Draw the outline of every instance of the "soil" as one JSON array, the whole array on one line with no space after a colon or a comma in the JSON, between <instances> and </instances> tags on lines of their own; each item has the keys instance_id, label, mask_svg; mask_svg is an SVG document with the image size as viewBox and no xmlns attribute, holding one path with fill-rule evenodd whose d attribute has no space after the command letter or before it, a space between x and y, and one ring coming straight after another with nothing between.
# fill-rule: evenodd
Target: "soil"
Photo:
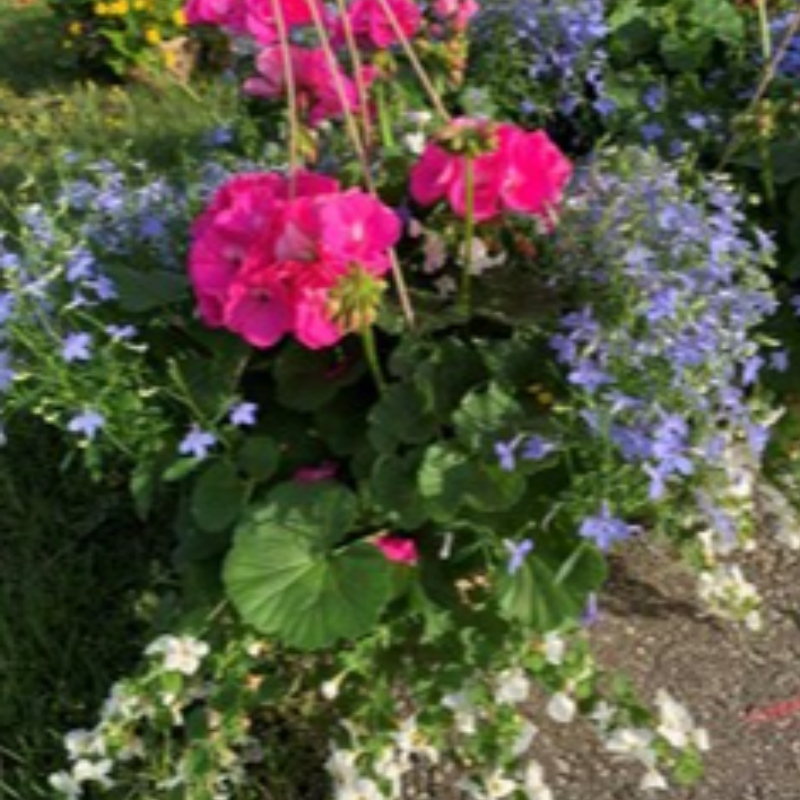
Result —
<instances>
[{"instance_id":1,"label":"soil","mask_svg":"<svg viewBox=\"0 0 800 800\"><path fill-rule=\"evenodd\" d=\"M614 562L610 584L601 601L601 617L592 634L599 663L629 674L643 698L652 699L661 686L689 708L698 724L709 730L712 748L706 755L706 776L694 789L649 793L672 800L800 800L800 708L783 719L756 724L745 720L749 711L800 697L800 553L778 543L773 523L764 534L759 550L744 559L745 573L760 589L765 601L765 630L757 635L707 616L696 599L694 579L664 553L643 542L629 548ZM577 723L564 727L543 719L535 745L536 756L544 763L556 800L627 800L647 795L638 788L644 770L640 767L615 764L599 746L593 732Z\"/></svg>"}]
</instances>

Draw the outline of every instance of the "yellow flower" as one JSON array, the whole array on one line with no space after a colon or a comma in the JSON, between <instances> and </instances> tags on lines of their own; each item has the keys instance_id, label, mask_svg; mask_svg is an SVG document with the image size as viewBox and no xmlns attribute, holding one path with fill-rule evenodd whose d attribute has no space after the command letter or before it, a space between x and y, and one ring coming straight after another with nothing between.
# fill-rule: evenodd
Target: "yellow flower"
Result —
<instances>
[{"instance_id":1,"label":"yellow flower","mask_svg":"<svg viewBox=\"0 0 800 800\"><path fill-rule=\"evenodd\" d=\"M174 51L165 49L162 54L164 62L166 68L171 70L176 67L177 61L177 57Z\"/></svg>"},{"instance_id":2,"label":"yellow flower","mask_svg":"<svg viewBox=\"0 0 800 800\"><path fill-rule=\"evenodd\" d=\"M94 11L97 16L104 16L109 13L108 6L104 2L100 2L94 5Z\"/></svg>"},{"instance_id":3,"label":"yellow flower","mask_svg":"<svg viewBox=\"0 0 800 800\"><path fill-rule=\"evenodd\" d=\"M187 22L186 14L183 8L179 8L174 12L173 16L173 20L176 25L180 27L186 26Z\"/></svg>"},{"instance_id":4,"label":"yellow flower","mask_svg":"<svg viewBox=\"0 0 800 800\"><path fill-rule=\"evenodd\" d=\"M68 31L71 36L76 37L80 36L82 32L82 24L78 21L73 21L68 27Z\"/></svg>"},{"instance_id":5,"label":"yellow flower","mask_svg":"<svg viewBox=\"0 0 800 800\"><path fill-rule=\"evenodd\" d=\"M133 6L134 10L139 11L143 10L147 8L147 3L143 0L134 0Z\"/></svg>"},{"instance_id":6,"label":"yellow flower","mask_svg":"<svg viewBox=\"0 0 800 800\"><path fill-rule=\"evenodd\" d=\"M152 45L158 45L161 41L161 34L159 30L155 28L148 28L145 32L145 39L148 43Z\"/></svg>"}]
</instances>

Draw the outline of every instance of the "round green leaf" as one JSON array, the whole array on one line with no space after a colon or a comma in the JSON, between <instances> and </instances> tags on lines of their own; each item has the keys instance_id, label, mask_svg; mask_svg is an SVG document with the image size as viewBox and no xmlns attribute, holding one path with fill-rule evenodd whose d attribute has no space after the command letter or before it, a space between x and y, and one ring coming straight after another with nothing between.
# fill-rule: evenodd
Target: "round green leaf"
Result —
<instances>
[{"instance_id":1,"label":"round green leaf","mask_svg":"<svg viewBox=\"0 0 800 800\"><path fill-rule=\"evenodd\" d=\"M388 563L375 547L361 542L339 552L320 552L302 528L276 520L274 510L268 507L252 517L239 528L234 546L225 563L224 579L228 595L245 621L266 635L274 635L287 645L306 650L324 648L341 639L350 639L367 633L377 622L391 595L391 573Z\"/></svg>"}]
</instances>

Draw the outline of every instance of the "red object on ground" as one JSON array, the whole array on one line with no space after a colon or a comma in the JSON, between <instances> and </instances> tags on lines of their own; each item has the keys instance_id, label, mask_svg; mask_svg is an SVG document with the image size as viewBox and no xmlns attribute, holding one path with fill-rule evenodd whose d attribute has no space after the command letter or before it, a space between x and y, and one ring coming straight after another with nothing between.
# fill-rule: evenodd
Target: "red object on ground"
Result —
<instances>
[{"instance_id":1,"label":"red object on ground","mask_svg":"<svg viewBox=\"0 0 800 800\"><path fill-rule=\"evenodd\" d=\"M800 713L800 695L790 699L777 702L763 707L751 709L747 714L745 718L748 723L761 723L778 721Z\"/></svg>"}]
</instances>

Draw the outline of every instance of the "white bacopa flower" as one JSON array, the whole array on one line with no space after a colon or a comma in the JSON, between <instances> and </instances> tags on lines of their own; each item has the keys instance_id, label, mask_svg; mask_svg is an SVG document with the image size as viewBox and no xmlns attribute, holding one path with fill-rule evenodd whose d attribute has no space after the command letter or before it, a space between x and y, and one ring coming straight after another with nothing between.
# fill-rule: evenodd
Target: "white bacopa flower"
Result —
<instances>
[{"instance_id":1,"label":"white bacopa flower","mask_svg":"<svg viewBox=\"0 0 800 800\"><path fill-rule=\"evenodd\" d=\"M547 662L552 665L557 666L562 663L566 649L566 641L556 632L550 632L546 634L544 641L544 652Z\"/></svg>"},{"instance_id":2,"label":"white bacopa flower","mask_svg":"<svg viewBox=\"0 0 800 800\"><path fill-rule=\"evenodd\" d=\"M640 784L640 788L645 791L650 790L669 790L669 785L663 774L654 769L650 769L645 774Z\"/></svg>"},{"instance_id":3,"label":"white bacopa flower","mask_svg":"<svg viewBox=\"0 0 800 800\"><path fill-rule=\"evenodd\" d=\"M109 759L104 759L97 761L91 761L87 759L80 759L73 765L72 776L78 784L93 782L100 784L104 788L109 788L114 784L110 778L110 774L113 768L113 762Z\"/></svg>"},{"instance_id":4,"label":"white bacopa flower","mask_svg":"<svg viewBox=\"0 0 800 800\"><path fill-rule=\"evenodd\" d=\"M455 726L459 733L467 735L473 735L477 730L477 716L475 712L476 707L464 689L458 692L445 695L442 700L442 705L453 712Z\"/></svg>"},{"instance_id":5,"label":"white bacopa flower","mask_svg":"<svg viewBox=\"0 0 800 800\"><path fill-rule=\"evenodd\" d=\"M68 757L72 761L87 757L98 756L104 756L106 751L106 744L103 738L98 731L90 731L83 729L77 729L67 733L64 738L64 744L68 753Z\"/></svg>"},{"instance_id":6,"label":"white bacopa flower","mask_svg":"<svg viewBox=\"0 0 800 800\"><path fill-rule=\"evenodd\" d=\"M538 732L538 728L527 719L523 719L520 730L511 748L511 755L518 758L527 752L533 740Z\"/></svg>"},{"instance_id":7,"label":"white bacopa flower","mask_svg":"<svg viewBox=\"0 0 800 800\"><path fill-rule=\"evenodd\" d=\"M336 788L335 800L387 800L385 796L380 790L376 782L371 779L359 777L354 781Z\"/></svg>"},{"instance_id":8,"label":"white bacopa flower","mask_svg":"<svg viewBox=\"0 0 800 800\"><path fill-rule=\"evenodd\" d=\"M516 705L524 702L530 697L531 685L529 680L521 669L515 668L500 672L497 676L495 685L496 693L495 698L498 703L509 705Z\"/></svg>"},{"instance_id":9,"label":"white bacopa flower","mask_svg":"<svg viewBox=\"0 0 800 800\"><path fill-rule=\"evenodd\" d=\"M427 138L424 132L416 132L412 133L408 133L403 136L403 141L409 152L415 155L421 155L425 148Z\"/></svg>"},{"instance_id":10,"label":"white bacopa flower","mask_svg":"<svg viewBox=\"0 0 800 800\"><path fill-rule=\"evenodd\" d=\"M345 784L354 782L358 776L358 771L355 764L358 755L354 751L339 749L333 749L325 765L327 770L336 783Z\"/></svg>"},{"instance_id":11,"label":"white bacopa flower","mask_svg":"<svg viewBox=\"0 0 800 800\"><path fill-rule=\"evenodd\" d=\"M607 730L611 725L616 715L616 709L605 700L600 700L595 706L589 717L598 725L601 730Z\"/></svg>"},{"instance_id":12,"label":"white bacopa flower","mask_svg":"<svg viewBox=\"0 0 800 800\"><path fill-rule=\"evenodd\" d=\"M486 780L484 786L487 800L501 800L516 792L519 787L518 783L499 772L493 772Z\"/></svg>"},{"instance_id":13,"label":"white bacopa flower","mask_svg":"<svg viewBox=\"0 0 800 800\"><path fill-rule=\"evenodd\" d=\"M160 637L150 644L145 651L147 656L163 655L163 665L166 671L179 672L188 676L194 675L199 668L202 661L210 651L208 644L191 636L185 636L177 637L169 635Z\"/></svg>"},{"instance_id":14,"label":"white bacopa flower","mask_svg":"<svg viewBox=\"0 0 800 800\"><path fill-rule=\"evenodd\" d=\"M540 763L536 761L531 761L526 768L524 776L523 789L527 800L553 800L553 793L544 781L544 772Z\"/></svg>"},{"instance_id":15,"label":"white bacopa flower","mask_svg":"<svg viewBox=\"0 0 800 800\"><path fill-rule=\"evenodd\" d=\"M574 699L564 692L558 692L551 697L546 707L546 712L551 719L562 724L567 724L573 721L577 711L577 707Z\"/></svg>"},{"instance_id":16,"label":"white bacopa flower","mask_svg":"<svg viewBox=\"0 0 800 800\"><path fill-rule=\"evenodd\" d=\"M657 691L656 700L660 715L660 723L657 728L657 732L673 746L680 749L686 748L690 744L694 744L700 749L708 749L699 745L708 745L708 737L706 731L697 728L691 715L685 707L679 703L664 689Z\"/></svg>"},{"instance_id":17,"label":"white bacopa flower","mask_svg":"<svg viewBox=\"0 0 800 800\"><path fill-rule=\"evenodd\" d=\"M433 763L439 763L439 753L431 744L428 738L419 728L416 721L416 715L413 715L403 721L392 737L398 749L403 756L412 755L412 754L424 757Z\"/></svg>"},{"instance_id":18,"label":"white bacopa flower","mask_svg":"<svg viewBox=\"0 0 800 800\"><path fill-rule=\"evenodd\" d=\"M78 800L82 795L82 788L79 782L68 773L62 771L54 774L50 775L48 781L50 786L57 792L69 800Z\"/></svg>"},{"instance_id":19,"label":"white bacopa flower","mask_svg":"<svg viewBox=\"0 0 800 800\"><path fill-rule=\"evenodd\" d=\"M649 769L653 768L656 762L656 757L652 747L654 736L653 732L647 729L639 728L618 728L612 732L605 741L605 749L614 754L637 760Z\"/></svg>"},{"instance_id":20,"label":"white bacopa flower","mask_svg":"<svg viewBox=\"0 0 800 800\"><path fill-rule=\"evenodd\" d=\"M101 721L106 722L114 720L125 722L137 718L141 711L141 704L139 698L131 692L129 688L121 681L113 685L108 696L104 702L101 711Z\"/></svg>"}]
</instances>

